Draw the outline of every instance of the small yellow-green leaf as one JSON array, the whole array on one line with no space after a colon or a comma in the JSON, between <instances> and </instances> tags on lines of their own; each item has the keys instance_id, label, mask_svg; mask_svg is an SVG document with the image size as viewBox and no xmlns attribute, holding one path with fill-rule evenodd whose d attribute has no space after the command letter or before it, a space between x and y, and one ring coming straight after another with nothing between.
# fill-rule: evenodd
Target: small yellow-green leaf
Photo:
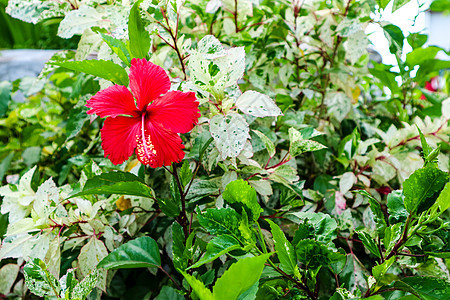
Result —
<instances>
[{"instance_id":1,"label":"small yellow-green leaf","mask_svg":"<svg viewBox=\"0 0 450 300\"><path fill-rule=\"evenodd\" d=\"M243 258L234 264L217 280L215 285L213 288L213 292L214 300L236 300L243 293L255 284L259 279L262 273L266 261L271 255L271 253L258 256Z\"/></svg>"},{"instance_id":2,"label":"small yellow-green leaf","mask_svg":"<svg viewBox=\"0 0 450 300\"><path fill-rule=\"evenodd\" d=\"M211 300L215 299L213 295L209 289L205 286L203 282L202 282L196 278L188 274L184 273L182 273L186 280L192 288L193 291L200 300Z\"/></svg>"},{"instance_id":3,"label":"small yellow-green leaf","mask_svg":"<svg viewBox=\"0 0 450 300\"><path fill-rule=\"evenodd\" d=\"M438 205L441 212L443 212L449 208L450 208L450 182L448 182L444 187L436 201L437 205Z\"/></svg>"},{"instance_id":4,"label":"small yellow-green leaf","mask_svg":"<svg viewBox=\"0 0 450 300\"><path fill-rule=\"evenodd\" d=\"M239 212L245 209L250 221L256 222L259 217L261 212L263 211L257 200L257 195L255 189L249 185L246 181L240 179L229 183L226 188L222 196L225 202L229 204Z\"/></svg>"}]
</instances>

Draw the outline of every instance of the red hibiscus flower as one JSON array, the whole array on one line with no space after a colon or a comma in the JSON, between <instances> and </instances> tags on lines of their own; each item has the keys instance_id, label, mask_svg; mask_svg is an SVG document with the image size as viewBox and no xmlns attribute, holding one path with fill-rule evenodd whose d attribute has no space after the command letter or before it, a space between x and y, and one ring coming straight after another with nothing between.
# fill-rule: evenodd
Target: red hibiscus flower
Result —
<instances>
[{"instance_id":1,"label":"red hibiscus flower","mask_svg":"<svg viewBox=\"0 0 450 300\"><path fill-rule=\"evenodd\" d=\"M178 133L188 133L197 123L200 115L196 98L193 92L168 91L171 85L169 78L162 68L144 59L132 59L129 76L131 93L125 86L115 85L100 91L87 102L86 106L90 108L87 114L96 114L100 117L106 117L101 133L102 145L105 155L116 165L122 163L132 155L134 150L140 162L154 168L169 165L173 162L178 162L184 158L184 146Z\"/></svg>"}]
</instances>

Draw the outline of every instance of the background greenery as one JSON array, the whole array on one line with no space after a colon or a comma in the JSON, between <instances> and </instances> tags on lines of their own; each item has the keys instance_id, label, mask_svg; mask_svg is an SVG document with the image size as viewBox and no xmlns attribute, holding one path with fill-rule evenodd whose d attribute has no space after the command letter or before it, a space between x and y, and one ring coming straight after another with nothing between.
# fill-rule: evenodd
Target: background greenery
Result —
<instances>
[{"instance_id":1,"label":"background greenery","mask_svg":"<svg viewBox=\"0 0 450 300\"><path fill-rule=\"evenodd\" d=\"M447 299L450 295L448 261L450 250L449 218L450 190L448 185L450 116L448 61L436 59L436 53L449 50L426 44L427 36L422 33L404 33L396 26L379 20L389 1L319 1L305 3L296 1L209 1L16 1L9 2L12 17L39 25L14 25L8 44L19 47L27 33L51 34L49 39L35 38L32 43L78 49L56 53L38 77L0 83L0 178L2 185L0 293L13 300L39 297L71 299L255 299ZM128 82L127 71L132 58L146 58L166 69L172 81L172 89L196 92L202 115L198 126L182 137L186 147L186 160L166 168L152 169L139 164L134 156L122 165L113 166L101 150L100 130L103 120L87 116L85 102L102 88ZM371 61L368 50L370 44L364 29L370 23L382 28L399 67ZM439 75L442 87L436 92L424 89L427 82ZM17 103L12 97L22 93L27 101ZM408 1L393 1L396 10ZM413 50L403 54L406 42ZM85 60L92 53L98 60Z\"/></svg>"}]
</instances>

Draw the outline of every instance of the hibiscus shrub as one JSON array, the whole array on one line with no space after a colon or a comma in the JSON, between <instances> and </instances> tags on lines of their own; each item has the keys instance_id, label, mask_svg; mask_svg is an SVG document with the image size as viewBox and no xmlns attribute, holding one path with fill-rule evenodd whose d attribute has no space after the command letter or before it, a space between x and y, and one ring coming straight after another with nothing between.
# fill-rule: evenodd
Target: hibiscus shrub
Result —
<instances>
[{"instance_id":1,"label":"hibiscus shrub","mask_svg":"<svg viewBox=\"0 0 450 300\"><path fill-rule=\"evenodd\" d=\"M449 62L434 58L441 48L425 45L428 36L416 32L406 36L397 26L379 20L390 1L270 1L230 0L96 1L8 0L7 14L27 22L59 21L58 35L65 39L81 35L77 50L55 52L38 77L0 83L0 154L1 204L0 227L0 298L13 299L225 299L450 299L449 267L450 251L449 213L450 203L449 164L450 108L448 72ZM369 24L383 30L398 66L384 65L372 52L366 29ZM439 74L442 87L438 92L421 87ZM408 1L393 1L394 11ZM403 53L406 42L413 50Z\"/></svg>"}]
</instances>

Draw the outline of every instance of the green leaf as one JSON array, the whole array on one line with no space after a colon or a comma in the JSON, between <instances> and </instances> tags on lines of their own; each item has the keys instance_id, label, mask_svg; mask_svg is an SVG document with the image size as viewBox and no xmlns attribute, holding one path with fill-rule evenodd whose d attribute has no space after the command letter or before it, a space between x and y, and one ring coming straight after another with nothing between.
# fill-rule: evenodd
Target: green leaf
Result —
<instances>
[{"instance_id":1,"label":"green leaf","mask_svg":"<svg viewBox=\"0 0 450 300\"><path fill-rule=\"evenodd\" d=\"M336 220L331 217L330 215L322 213L304 212L297 212L295 213L286 214L287 218L298 224L304 223L306 219L313 226L314 230L311 232L316 240L325 244L326 244L337 238L337 225Z\"/></svg>"},{"instance_id":2,"label":"green leaf","mask_svg":"<svg viewBox=\"0 0 450 300\"><path fill-rule=\"evenodd\" d=\"M139 5L141 4L142 0L138 0L133 6L130 11L128 24L128 28L130 45L130 50L133 57L138 58L147 58L150 47L150 43L151 41L149 33L145 28L140 13Z\"/></svg>"},{"instance_id":3,"label":"green leaf","mask_svg":"<svg viewBox=\"0 0 450 300\"><path fill-rule=\"evenodd\" d=\"M166 199L158 199L157 201L160 208L165 215L169 217L176 217L180 214L181 210L181 202L176 200L171 197L172 198Z\"/></svg>"},{"instance_id":4,"label":"green leaf","mask_svg":"<svg viewBox=\"0 0 450 300\"><path fill-rule=\"evenodd\" d=\"M379 295L373 295L375 296L371 296L363 299L370 300L385 300L385 298L383 296ZM407 299L403 299L401 300L405 300Z\"/></svg>"},{"instance_id":5,"label":"green leaf","mask_svg":"<svg viewBox=\"0 0 450 300\"><path fill-rule=\"evenodd\" d=\"M170 188L171 202L178 204L178 206L181 206L181 194L176 180L175 177L172 177L172 179L170 182Z\"/></svg>"},{"instance_id":6,"label":"green leaf","mask_svg":"<svg viewBox=\"0 0 450 300\"><path fill-rule=\"evenodd\" d=\"M78 281L75 277L75 269L69 269L66 274L67 275L62 276L60 280L59 281L61 288L61 292L64 296L64 299L71 299L73 290L78 283Z\"/></svg>"},{"instance_id":7,"label":"green leaf","mask_svg":"<svg viewBox=\"0 0 450 300\"><path fill-rule=\"evenodd\" d=\"M368 201L370 205L370 208L374 216L374 221L376 222L376 226L379 237L383 237L385 229L387 225L383 212L382 212L380 203L372 196L366 191L364 190L359 190L358 193L368 198Z\"/></svg>"},{"instance_id":8,"label":"green leaf","mask_svg":"<svg viewBox=\"0 0 450 300\"><path fill-rule=\"evenodd\" d=\"M383 239L383 243L385 247L386 251L386 253L389 253L394 246L397 241L401 238L402 232L402 223L397 223L392 226L386 227Z\"/></svg>"},{"instance_id":9,"label":"green leaf","mask_svg":"<svg viewBox=\"0 0 450 300\"><path fill-rule=\"evenodd\" d=\"M304 222L299 224L298 228L295 233L292 243L295 245L296 244L301 240L306 239L314 239L315 236L314 233L315 230L313 225L306 219L302 221Z\"/></svg>"},{"instance_id":10,"label":"green leaf","mask_svg":"<svg viewBox=\"0 0 450 300\"><path fill-rule=\"evenodd\" d=\"M161 264L159 249L157 242L153 239L149 237L141 237L130 241L122 245L113 251L98 264L97 268L112 269L135 268L151 268L155 267L159 268Z\"/></svg>"},{"instance_id":11,"label":"green leaf","mask_svg":"<svg viewBox=\"0 0 450 300\"><path fill-rule=\"evenodd\" d=\"M204 227L210 234L214 235L229 234L238 239L239 241L240 233L239 228L240 220L240 216L234 209L230 208L223 208L219 209L208 209L204 212L198 214L199 224Z\"/></svg>"},{"instance_id":12,"label":"green leaf","mask_svg":"<svg viewBox=\"0 0 450 300\"><path fill-rule=\"evenodd\" d=\"M403 184L405 199L405 208L412 214L418 214L430 208L435 202L444 186L448 181L448 173L431 166L416 170Z\"/></svg>"},{"instance_id":13,"label":"green leaf","mask_svg":"<svg viewBox=\"0 0 450 300\"><path fill-rule=\"evenodd\" d=\"M389 90L393 93L394 93L400 90L398 85L395 79L398 74L390 71L391 65L378 64L374 62L373 63L374 67L369 69L369 73L379 79L382 84L383 85L389 88Z\"/></svg>"},{"instance_id":14,"label":"green leaf","mask_svg":"<svg viewBox=\"0 0 450 300\"><path fill-rule=\"evenodd\" d=\"M81 130L85 122L89 120L90 118L87 112L90 109L84 106L75 107L71 110L68 117L68 121L66 126L66 130L67 140L69 140L75 137Z\"/></svg>"},{"instance_id":15,"label":"green leaf","mask_svg":"<svg viewBox=\"0 0 450 300\"><path fill-rule=\"evenodd\" d=\"M381 255L378 247L374 240L367 232L361 231L357 231L359 237L366 248L373 254L379 258L381 258Z\"/></svg>"},{"instance_id":16,"label":"green leaf","mask_svg":"<svg viewBox=\"0 0 450 300\"><path fill-rule=\"evenodd\" d=\"M148 187L141 178L131 173L118 171L114 172L103 173L87 180L82 191L69 196L71 198L85 195L98 194L113 194L130 195L151 198L153 197L151 188Z\"/></svg>"},{"instance_id":17,"label":"green leaf","mask_svg":"<svg viewBox=\"0 0 450 300\"><path fill-rule=\"evenodd\" d=\"M389 259L385 261L381 264L373 267L372 269L372 273L375 278L377 281L377 282L383 277L394 262L395 261L395 257L394 256Z\"/></svg>"},{"instance_id":18,"label":"green leaf","mask_svg":"<svg viewBox=\"0 0 450 300\"><path fill-rule=\"evenodd\" d=\"M294 275L298 278L300 278L300 275L297 263L297 260L294 248L290 242L286 238L283 232L278 225L271 221L267 219L266 221L270 224L271 230L275 246L275 250L277 251L277 255L281 265L281 269L285 272L290 275Z\"/></svg>"},{"instance_id":19,"label":"green leaf","mask_svg":"<svg viewBox=\"0 0 450 300\"><path fill-rule=\"evenodd\" d=\"M351 292L344 288L340 288L338 287L333 295L329 300L339 300L360 299L362 298L355 298L355 294L354 296ZM374 296L373 296L363 299L380 300L384 300L384 298L382 296L378 295Z\"/></svg>"},{"instance_id":20,"label":"green leaf","mask_svg":"<svg viewBox=\"0 0 450 300\"><path fill-rule=\"evenodd\" d=\"M169 286L163 286L161 289L160 293L158 295L154 300L184 300L185 298L177 292L177 290Z\"/></svg>"},{"instance_id":21,"label":"green leaf","mask_svg":"<svg viewBox=\"0 0 450 300\"><path fill-rule=\"evenodd\" d=\"M124 69L120 66L116 64L111 61L101 60L86 60L82 61L55 62L51 64L56 65L75 71L82 72L96 76L113 82L120 85L128 86L129 80L128 75Z\"/></svg>"},{"instance_id":22,"label":"green leaf","mask_svg":"<svg viewBox=\"0 0 450 300\"><path fill-rule=\"evenodd\" d=\"M219 188L217 185L217 181L213 179L214 180L212 180L195 179L192 184L190 189L186 196L186 200L188 200L191 202L199 200L209 195L219 193Z\"/></svg>"},{"instance_id":23,"label":"green leaf","mask_svg":"<svg viewBox=\"0 0 450 300\"><path fill-rule=\"evenodd\" d=\"M178 223L174 222L172 226L172 234L173 246L172 244L173 261L174 267L179 270L185 270L188 264L188 258L185 257L185 246L184 244L185 238L184 234L183 229Z\"/></svg>"},{"instance_id":24,"label":"green leaf","mask_svg":"<svg viewBox=\"0 0 450 300\"><path fill-rule=\"evenodd\" d=\"M205 287L204 283L199 280L191 275L184 273L182 273L186 280L192 288L193 291L200 300L215 300L214 296L213 295L209 289Z\"/></svg>"},{"instance_id":25,"label":"green leaf","mask_svg":"<svg viewBox=\"0 0 450 300\"><path fill-rule=\"evenodd\" d=\"M392 24L388 24L388 25L383 26L383 29L387 38L389 42L389 49L392 54L394 54L398 56L401 54L403 47L404 36L402 30L397 26Z\"/></svg>"},{"instance_id":26,"label":"green leaf","mask_svg":"<svg viewBox=\"0 0 450 300\"><path fill-rule=\"evenodd\" d=\"M433 252L425 251L424 254L426 254L430 256L441 258L448 259L450 258L450 252Z\"/></svg>"},{"instance_id":27,"label":"green leaf","mask_svg":"<svg viewBox=\"0 0 450 300\"><path fill-rule=\"evenodd\" d=\"M189 183L191 179L193 174L190 168L188 160L184 160L179 174L180 180L183 186L185 186Z\"/></svg>"},{"instance_id":28,"label":"green leaf","mask_svg":"<svg viewBox=\"0 0 450 300\"><path fill-rule=\"evenodd\" d=\"M131 60L130 54L124 42L118 39L112 37L103 33L100 33L101 36L103 40L104 40L114 53L116 53L121 60L128 66L130 66Z\"/></svg>"},{"instance_id":29,"label":"green leaf","mask_svg":"<svg viewBox=\"0 0 450 300\"><path fill-rule=\"evenodd\" d=\"M207 286L212 284L215 281L216 277L215 275L216 273L214 269L210 269L201 275L201 279L203 283Z\"/></svg>"},{"instance_id":30,"label":"green leaf","mask_svg":"<svg viewBox=\"0 0 450 300\"><path fill-rule=\"evenodd\" d=\"M289 128L289 134L290 144L289 153L290 153L292 157L294 157L301 154L305 152L321 150L322 149L327 148L327 147L315 141L303 139L302 134L294 128L290 127L292 128Z\"/></svg>"},{"instance_id":31,"label":"green leaf","mask_svg":"<svg viewBox=\"0 0 450 300\"><path fill-rule=\"evenodd\" d=\"M226 187L224 192L222 196L225 202L229 203L237 212L241 212L244 208L251 221L256 222L259 217L261 212L263 211L257 200L257 195L255 189L249 185L246 181L240 179L229 183Z\"/></svg>"},{"instance_id":32,"label":"green leaf","mask_svg":"<svg viewBox=\"0 0 450 300\"><path fill-rule=\"evenodd\" d=\"M190 149L189 158L192 158L198 161L201 161L205 152L208 148L209 146L214 140L211 136L210 132L206 131L204 131L198 135L193 142L192 148Z\"/></svg>"},{"instance_id":33,"label":"green leaf","mask_svg":"<svg viewBox=\"0 0 450 300\"><path fill-rule=\"evenodd\" d=\"M367 284L366 279L369 275L365 270L365 266L361 264L361 263L353 254L348 254L346 262L344 267L339 274L339 282L342 282L341 286L349 290L354 291L360 289L360 290L367 289Z\"/></svg>"},{"instance_id":34,"label":"green leaf","mask_svg":"<svg viewBox=\"0 0 450 300\"><path fill-rule=\"evenodd\" d=\"M438 167L437 160L437 158L440 152L440 146L439 144L437 148L432 150L425 158L425 166L431 165L435 167Z\"/></svg>"},{"instance_id":35,"label":"green leaf","mask_svg":"<svg viewBox=\"0 0 450 300\"><path fill-rule=\"evenodd\" d=\"M288 183L292 183L298 180L299 178L297 174L297 170L292 167L292 166L286 164L282 164L284 165L279 166L274 169L270 169L270 173L269 178L274 181L281 183L287 182ZM299 188L300 190L300 196L302 193L302 189L303 185Z\"/></svg>"},{"instance_id":36,"label":"green leaf","mask_svg":"<svg viewBox=\"0 0 450 300\"><path fill-rule=\"evenodd\" d=\"M302 199L303 195L303 189L305 181L306 180L302 180L297 182L288 181L285 176L289 175L284 172L277 172L280 170L285 169L282 171L288 171L289 168L293 170L292 166L282 165L275 170L275 172L269 175L269 179L275 182L281 183L282 184L291 190L298 198ZM302 200L298 200L291 199L291 200L295 200L290 203L296 203L295 206L302 206ZM284 166L288 167L286 168L280 168ZM296 171L294 170L294 174L296 174Z\"/></svg>"},{"instance_id":37,"label":"green leaf","mask_svg":"<svg viewBox=\"0 0 450 300\"><path fill-rule=\"evenodd\" d=\"M435 12L444 12L444 15L448 15L448 14L450 11L450 0L435 0L431 2L430 7L430 11Z\"/></svg>"},{"instance_id":38,"label":"green leaf","mask_svg":"<svg viewBox=\"0 0 450 300\"><path fill-rule=\"evenodd\" d=\"M256 295L259 289L259 280L258 280L248 289L244 292L238 297L238 300L252 300L256 299Z\"/></svg>"},{"instance_id":39,"label":"green leaf","mask_svg":"<svg viewBox=\"0 0 450 300\"><path fill-rule=\"evenodd\" d=\"M439 71L441 70L450 68L450 61L441 60L437 59L429 59L421 64L419 70L417 71L415 79L416 79L418 83L422 83L427 80L431 79L432 76L437 76Z\"/></svg>"},{"instance_id":40,"label":"green leaf","mask_svg":"<svg viewBox=\"0 0 450 300\"><path fill-rule=\"evenodd\" d=\"M5 234L6 234L9 223L8 221L9 215L10 214L0 214L0 239L3 239ZM4 257L1 252L0 250L0 257ZM5 246L5 244L6 244L4 241L4 245L3 249L7 248Z\"/></svg>"},{"instance_id":41,"label":"green leaf","mask_svg":"<svg viewBox=\"0 0 450 300\"><path fill-rule=\"evenodd\" d=\"M214 300L233 300L238 299L239 296L253 286L259 279L262 273L266 261L271 255L270 253L254 257L243 258L231 266L216 282L213 288Z\"/></svg>"},{"instance_id":42,"label":"green leaf","mask_svg":"<svg viewBox=\"0 0 450 300\"><path fill-rule=\"evenodd\" d=\"M415 65L420 65L430 59L434 59L435 58L437 53L442 50L442 48L433 46L429 46L431 47L422 48L418 48L407 54L405 62L412 69Z\"/></svg>"},{"instance_id":43,"label":"green leaf","mask_svg":"<svg viewBox=\"0 0 450 300\"><path fill-rule=\"evenodd\" d=\"M392 13L394 12L409 2L411 1L409 0L394 0L393 4Z\"/></svg>"},{"instance_id":44,"label":"green leaf","mask_svg":"<svg viewBox=\"0 0 450 300\"><path fill-rule=\"evenodd\" d=\"M442 279L437 278L433 277L417 276L407 277L401 280L394 283L394 287L400 290L410 292L420 297L425 300L431 300L435 299L438 300L446 299L450 299L450 283Z\"/></svg>"},{"instance_id":45,"label":"green leaf","mask_svg":"<svg viewBox=\"0 0 450 300\"><path fill-rule=\"evenodd\" d=\"M187 269L197 268L216 259L220 256L230 252L234 250L241 249L241 246L238 240L236 240L233 236L229 235L222 235L212 239L212 240L208 242L205 254L201 259Z\"/></svg>"},{"instance_id":46,"label":"green leaf","mask_svg":"<svg viewBox=\"0 0 450 300\"><path fill-rule=\"evenodd\" d=\"M0 81L0 117L2 117L6 114L11 97L12 86L11 82L6 81L2 81L1 83Z\"/></svg>"},{"instance_id":47,"label":"green leaf","mask_svg":"<svg viewBox=\"0 0 450 300\"><path fill-rule=\"evenodd\" d=\"M338 151L339 157L344 157L350 160L351 159L356 155L358 147L361 141L359 132L358 131L357 127L356 126L352 133L348 135L343 139L339 142Z\"/></svg>"},{"instance_id":48,"label":"green leaf","mask_svg":"<svg viewBox=\"0 0 450 300\"><path fill-rule=\"evenodd\" d=\"M389 223L391 224L400 223L398 222L404 223L406 220L409 214L405 207L404 202L404 196L402 191L400 190L396 190L398 191L392 191L387 197L387 204L389 216Z\"/></svg>"},{"instance_id":49,"label":"green leaf","mask_svg":"<svg viewBox=\"0 0 450 300\"><path fill-rule=\"evenodd\" d=\"M425 34L416 33L412 33L408 35L407 40L410 46L414 49L422 47L426 42L428 40L428 36Z\"/></svg>"},{"instance_id":50,"label":"green leaf","mask_svg":"<svg viewBox=\"0 0 450 300\"><path fill-rule=\"evenodd\" d=\"M267 150L270 157L273 157L275 154L275 146L273 142L265 135L261 132L257 130L253 130L253 132L257 134L264 144Z\"/></svg>"},{"instance_id":51,"label":"green leaf","mask_svg":"<svg viewBox=\"0 0 450 300\"><path fill-rule=\"evenodd\" d=\"M436 200L436 204L437 204L441 212L443 212L450 208L450 182L446 183L446 184Z\"/></svg>"},{"instance_id":52,"label":"green leaf","mask_svg":"<svg viewBox=\"0 0 450 300\"><path fill-rule=\"evenodd\" d=\"M26 263L23 269L26 283L31 292L38 296L58 296L60 289L59 283L55 277L48 271L45 264L42 260L38 258L34 258Z\"/></svg>"},{"instance_id":53,"label":"green leaf","mask_svg":"<svg viewBox=\"0 0 450 300\"><path fill-rule=\"evenodd\" d=\"M11 152L1 161L0 166L0 182L2 182L4 177L6 173L9 169L11 162L14 156L14 152Z\"/></svg>"},{"instance_id":54,"label":"green leaf","mask_svg":"<svg viewBox=\"0 0 450 300\"><path fill-rule=\"evenodd\" d=\"M40 160L41 156L41 147L35 146L33 147L29 147L24 150L22 154L23 159L28 168L29 168L34 165Z\"/></svg>"},{"instance_id":55,"label":"green leaf","mask_svg":"<svg viewBox=\"0 0 450 300\"><path fill-rule=\"evenodd\" d=\"M419 132L422 148L424 156L425 157L426 157L430 154L433 149L429 146L422 132L418 126L417 127L417 128Z\"/></svg>"},{"instance_id":56,"label":"green leaf","mask_svg":"<svg viewBox=\"0 0 450 300\"><path fill-rule=\"evenodd\" d=\"M341 255L341 254L330 251L327 246L315 240L309 239L305 239L300 241L295 247L298 260L309 268L316 270L323 266L327 266L332 263L335 259L335 255Z\"/></svg>"},{"instance_id":57,"label":"green leaf","mask_svg":"<svg viewBox=\"0 0 450 300\"><path fill-rule=\"evenodd\" d=\"M388 4L389 4L391 0L377 0L377 4L379 5L381 9L385 9Z\"/></svg>"},{"instance_id":58,"label":"green leaf","mask_svg":"<svg viewBox=\"0 0 450 300\"><path fill-rule=\"evenodd\" d=\"M252 231L249 224L249 219L245 209L240 213L242 214L239 226L239 230L241 234L241 236L245 239L247 243L252 243L254 244Z\"/></svg>"}]
</instances>

